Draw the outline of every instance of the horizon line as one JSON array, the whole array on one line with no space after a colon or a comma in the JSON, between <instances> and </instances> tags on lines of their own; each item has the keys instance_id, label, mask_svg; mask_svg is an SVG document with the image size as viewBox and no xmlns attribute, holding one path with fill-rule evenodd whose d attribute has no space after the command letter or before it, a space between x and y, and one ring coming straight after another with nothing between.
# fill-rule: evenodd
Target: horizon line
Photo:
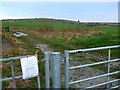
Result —
<instances>
[{"instance_id":1,"label":"horizon line","mask_svg":"<svg viewBox=\"0 0 120 90\"><path fill-rule=\"evenodd\" d=\"M107 22L105 23L109 22L118 23L120 21L96 21L98 20L94 21L90 20L92 21L87 20L89 21L85 20L80 20L81 19L76 20L77 19L70 19L62 18L58 18L46 17L47 18L43 17L22 17L20 18L8 18L0 19L1 20L6 20L19 19L43 19L41 18L46 19L54 19L63 20L74 21L78 21L79 20L80 22L105 22L103 23Z\"/></svg>"}]
</instances>

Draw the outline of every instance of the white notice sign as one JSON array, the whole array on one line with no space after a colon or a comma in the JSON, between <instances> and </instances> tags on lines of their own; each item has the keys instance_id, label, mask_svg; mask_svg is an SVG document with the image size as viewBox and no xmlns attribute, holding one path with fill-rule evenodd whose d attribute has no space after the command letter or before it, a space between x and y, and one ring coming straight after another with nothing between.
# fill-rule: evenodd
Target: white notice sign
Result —
<instances>
[{"instance_id":1,"label":"white notice sign","mask_svg":"<svg viewBox=\"0 0 120 90\"><path fill-rule=\"evenodd\" d=\"M37 55L32 55L34 56L30 56L23 58L20 59L21 63L22 70L23 78L24 79L30 78L38 76L38 61L37 63L38 59L37 61Z\"/></svg>"}]
</instances>

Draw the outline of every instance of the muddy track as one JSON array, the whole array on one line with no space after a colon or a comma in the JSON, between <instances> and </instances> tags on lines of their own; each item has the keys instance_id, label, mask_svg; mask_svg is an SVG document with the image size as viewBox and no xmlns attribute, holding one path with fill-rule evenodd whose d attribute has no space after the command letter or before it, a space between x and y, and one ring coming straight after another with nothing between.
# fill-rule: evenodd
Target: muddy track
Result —
<instances>
[{"instance_id":1,"label":"muddy track","mask_svg":"<svg viewBox=\"0 0 120 90\"><path fill-rule=\"evenodd\" d=\"M96 68L88 67L84 67L86 68L82 68L73 70L70 71L70 82L73 81L82 79L90 77L97 76L103 74L105 74L105 72ZM82 88L89 87L89 86L105 82L108 80L107 76L105 77L99 78L83 82L72 85L70 87L78 88ZM40 42L29 37L28 38L31 42L35 44L36 48L40 48L42 52L47 52L51 53L52 51L52 50L49 46L49 45L41 43ZM85 58L91 58L91 57L97 60L97 61L101 61L105 60L105 58L101 56L99 56L99 57L89 53L84 53L83 56L84 58L79 57L79 59L81 59L85 60ZM73 57L72 57L70 61L70 66L82 65L84 63L82 63L78 60L74 60L77 58ZM61 82L64 82L64 68L63 70L64 65L63 58L63 54L61 57L61 69L62 67L61 74L62 72L61 79L62 77L61 81L62 80ZM99 88L107 88L107 86L105 85L101 87ZM50 71L50 76L52 79L52 71ZM117 84L118 83L113 83L110 85L114 85L113 86ZM50 62L50 68L51 66L52 68L52 63ZM50 57L51 58L51 55L50 53ZM62 86L65 84L61 83L63 84ZM112 77L111 80L113 79ZM52 60L50 59L50 61Z\"/></svg>"}]
</instances>

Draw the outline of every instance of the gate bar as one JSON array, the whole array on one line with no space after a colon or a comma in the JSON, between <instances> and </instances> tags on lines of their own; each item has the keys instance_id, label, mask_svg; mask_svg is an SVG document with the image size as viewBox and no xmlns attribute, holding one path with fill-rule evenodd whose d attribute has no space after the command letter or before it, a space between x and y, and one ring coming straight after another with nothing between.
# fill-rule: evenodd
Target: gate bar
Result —
<instances>
[{"instance_id":1,"label":"gate bar","mask_svg":"<svg viewBox=\"0 0 120 90\"><path fill-rule=\"evenodd\" d=\"M106 73L108 74L103 74L101 75L88 78L87 78L80 80L70 82L69 84L73 84L81 82L90 80L102 77L111 75L120 73L120 71L115 71L117 72L108 73L110 74Z\"/></svg>"},{"instance_id":2,"label":"gate bar","mask_svg":"<svg viewBox=\"0 0 120 90\"><path fill-rule=\"evenodd\" d=\"M38 90L40 90L40 78L39 73L37 77L38 83Z\"/></svg>"},{"instance_id":3,"label":"gate bar","mask_svg":"<svg viewBox=\"0 0 120 90\"><path fill-rule=\"evenodd\" d=\"M118 59L114 59L109 61L106 61L98 62L90 64L86 64L77 66L69 67L70 70L79 68L83 68L84 67L96 65L106 63L115 61L119 61L120 59L119 57Z\"/></svg>"},{"instance_id":4,"label":"gate bar","mask_svg":"<svg viewBox=\"0 0 120 90\"><path fill-rule=\"evenodd\" d=\"M46 84L46 88L50 88L50 78L49 65L49 57L48 52L44 52L44 56L45 64L45 76Z\"/></svg>"},{"instance_id":5,"label":"gate bar","mask_svg":"<svg viewBox=\"0 0 120 90\"><path fill-rule=\"evenodd\" d=\"M84 49L72 50L69 51L69 53L74 53L82 51L81 52L85 51L83 52L88 51L101 50L105 49L109 49L116 48L120 47L120 45L114 45L116 46L112 46L100 47L94 48Z\"/></svg>"},{"instance_id":6,"label":"gate bar","mask_svg":"<svg viewBox=\"0 0 120 90\"><path fill-rule=\"evenodd\" d=\"M107 90L115 89L120 87L120 85L116 86L115 86Z\"/></svg>"},{"instance_id":7,"label":"gate bar","mask_svg":"<svg viewBox=\"0 0 120 90\"><path fill-rule=\"evenodd\" d=\"M108 74L110 73L110 57L111 51L112 50L108 49ZM108 75L108 81L110 81L110 76ZM110 84L108 84L107 87L108 89L110 86Z\"/></svg>"},{"instance_id":8,"label":"gate bar","mask_svg":"<svg viewBox=\"0 0 120 90\"><path fill-rule=\"evenodd\" d=\"M12 57L8 58L1 58L0 61L1 62L5 61L16 60L20 59L20 56L16 57ZM21 56L21 58L27 57L25 56Z\"/></svg>"},{"instance_id":9,"label":"gate bar","mask_svg":"<svg viewBox=\"0 0 120 90\"><path fill-rule=\"evenodd\" d=\"M60 80L60 52L52 52L52 56L53 68L52 67L53 71L53 88L60 88L61 87Z\"/></svg>"},{"instance_id":10,"label":"gate bar","mask_svg":"<svg viewBox=\"0 0 120 90\"><path fill-rule=\"evenodd\" d=\"M0 82L7 81L13 80L12 79L12 77L8 78L4 78L0 80ZM19 79L23 77L21 76L15 76L15 79Z\"/></svg>"},{"instance_id":11,"label":"gate bar","mask_svg":"<svg viewBox=\"0 0 120 90\"><path fill-rule=\"evenodd\" d=\"M68 50L65 50L64 53L64 58L65 62L64 60L65 64L64 63L65 72L64 70L65 76L64 78L65 82L65 88L69 88L69 54Z\"/></svg>"},{"instance_id":12,"label":"gate bar","mask_svg":"<svg viewBox=\"0 0 120 90\"><path fill-rule=\"evenodd\" d=\"M13 60L10 61L12 73L13 86L14 90L16 88L16 84L15 77L14 69Z\"/></svg>"},{"instance_id":13,"label":"gate bar","mask_svg":"<svg viewBox=\"0 0 120 90\"><path fill-rule=\"evenodd\" d=\"M92 88L100 86L111 83L119 81L120 79L117 79L113 80L106 82L95 85L88 87L85 88Z\"/></svg>"}]
</instances>

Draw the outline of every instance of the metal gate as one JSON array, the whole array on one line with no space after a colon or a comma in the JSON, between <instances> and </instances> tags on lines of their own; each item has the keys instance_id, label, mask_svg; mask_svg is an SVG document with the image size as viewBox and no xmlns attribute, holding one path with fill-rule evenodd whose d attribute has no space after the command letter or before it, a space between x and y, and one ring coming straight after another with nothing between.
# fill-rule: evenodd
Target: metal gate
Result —
<instances>
[{"instance_id":1,"label":"metal gate","mask_svg":"<svg viewBox=\"0 0 120 90\"><path fill-rule=\"evenodd\" d=\"M65 65L64 70L65 70L64 73L65 76L64 81L65 88L69 88L69 85L82 82L95 79L97 78L101 78L102 77L107 76L108 80L107 82L102 83L88 87L84 87L87 88L93 88L103 85L109 84L115 82L120 81L120 78L114 80L110 80L110 76L114 74L120 74L120 71L110 72L110 64L111 62L120 61L120 58L117 57L117 58L111 60L110 55L111 57L111 49L115 48L119 48L120 46L120 45L115 45L117 46L112 46L102 47L86 49L72 50L65 50L64 53L64 67ZM49 52L43 52L44 54L45 70L45 80L46 86L44 87L48 88L52 87L50 85L50 64L48 63L52 62L52 76L53 88L61 88L61 80L60 76L61 78L60 65L60 52L53 52L49 54ZM97 62L89 64L87 64L76 66L70 67L69 64L70 54L73 54L79 52L84 52L100 50L105 50L103 49L108 50L108 59L105 61ZM108 73L97 76L87 78L83 79L70 82L69 79L70 81L69 74L70 70L86 67L96 65L102 64L106 63L107 63L108 67L107 69ZM8 81L12 80L13 82L13 88L16 88L16 82L15 80L23 77L21 76L23 75L19 76L15 76L14 66L13 62L14 60L18 60L21 58L19 57L12 57L8 58L4 58L0 59L0 62L3 62L10 61L11 69L12 73L12 77L2 78L1 77L0 82ZM40 77L38 74L37 78L38 86L39 90L41 88L40 85ZM119 88L120 86L120 85L116 86L110 88L112 89L113 88ZM25 57L27 56L23 56L21 57Z\"/></svg>"},{"instance_id":2,"label":"metal gate","mask_svg":"<svg viewBox=\"0 0 120 90\"><path fill-rule=\"evenodd\" d=\"M53 73L52 71L53 78L52 76L53 81L52 79L53 83L53 88L60 88L60 52L53 52L51 53L52 59L52 64L53 62L52 67L52 69ZM12 79L13 83L13 88L16 88L16 79L22 79L22 75L20 76L15 76L15 73L13 61L15 60L19 60L19 59L27 56L18 56L20 57L16 57L4 58L0 59L0 62L4 62L9 61L11 66L12 76L13 77L8 77L2 78L0 79L0 83L4 82L5 81L11 81ZM46 86L44 87L49 88L50 88L50 68L49 70L50 64L49 66L50 59L49 55L51 55L47 52L44 52L44 56L45 68L45 80ZM38 75L37 78L38 85L38 89L42 88L40 86L40 75ZM1 86L0 89L2 89Z\"/></svg>"},{"instance_id":3,"label":"metal gate","mask_svg":"<svg viewBox=\"0 0 120 90\"><path fill-rule=\"evenodd\" d=\"M12 73L12 77L2 78L0 81L0 82L7 81L11 81L12 79L13 83L13 88L16 88L16 81L14 80L18 79L21 79L22 78L22 74L21 76L15 76L14 66L13 61L14 60L19 60L19 59L27 56L22 56L20 57L13 57L0 59L0 62L3 62L10 61L10 64ZM37 78L38 84L38 88L40 88L40 76L38 74Z\"/></svg>"},{"instance_id":4,"label":"metal gate","mask_svg":"<svg viewBox=\"0 0 120 90\"><path fill-rule=\"evenodd\" d=\"M119 48L120 46L120 45L115 45L117 46L110 46L102 47L94 48L84 49L72 50L68 51L70 50L65 50L64 54L65 62L65 69L64 67L65 71L65 88L69 88L70 85L86 81L91 80L98 78L100 78L106 76L108 77L108 81L106 82L91 86L85 88L93 88L104 85L108 84L107 85L114 82L120 81L120 77L119 79L111 80L110 81L110 76L114 74L120 74L120 71L111 72L110 74L110 64L111 62L120 61L120 58L116 57L116 58L111 60L110 58L111 54L111 49L115 48ZM70 67L69 64L70 54L74 54L78 52L84 52L93 51L100 50L104 50L104 49L108 50L108 60L99 62L91 63L92 64L87 64L75 66ZM70 70L84 68L82 67L87 67L95 65L103 64L106 63L107 63L108 68L107 68L108 70L107 71L108 73L97 76L87 78L79 80L77 80L70 82L70 80L69 76L70 78L69 74ZM115 86L108 89L111 89L120 87L120 85L117 85L119 86Z\"/></svg>"}]
</instances>

